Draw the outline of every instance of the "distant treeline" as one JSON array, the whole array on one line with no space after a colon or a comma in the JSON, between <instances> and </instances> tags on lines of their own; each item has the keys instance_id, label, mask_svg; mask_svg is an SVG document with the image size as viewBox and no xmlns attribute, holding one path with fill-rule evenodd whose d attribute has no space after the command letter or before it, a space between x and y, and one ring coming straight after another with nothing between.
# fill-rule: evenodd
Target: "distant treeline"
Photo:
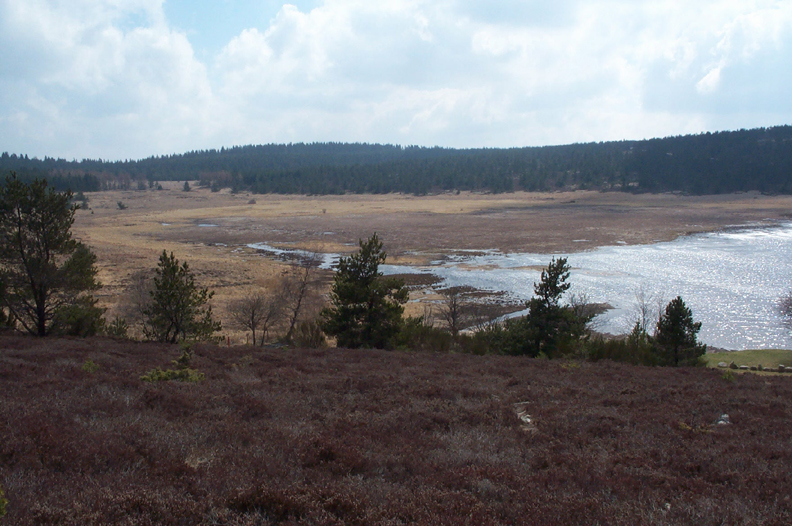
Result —
<instances>
[{"instance_id":1,"label":"distant treeline","mask_svg":"<svg viewBox=\"0 0 792 526\"><path fill-rule=\"evenodd\" d=\"M417 194L460 190L506 192L519 190L594 189L642 192L675 191L693 194L710 194L752 190L768 193L792 193L792 126L775 127L644 140L501 149L459 149L388 145L327 143L243 146L149 158L136 161L83 160L79 162L48 158L42 160L4 153L0 158L0 170L4 173L14 169L22 178L46 175L57 188L69 186L75 191L153 187L156 181L200 180L202 185L218 190L225 188L263 193L303 194L384 193L397 192Z\"/></svg>"}]
</instances>

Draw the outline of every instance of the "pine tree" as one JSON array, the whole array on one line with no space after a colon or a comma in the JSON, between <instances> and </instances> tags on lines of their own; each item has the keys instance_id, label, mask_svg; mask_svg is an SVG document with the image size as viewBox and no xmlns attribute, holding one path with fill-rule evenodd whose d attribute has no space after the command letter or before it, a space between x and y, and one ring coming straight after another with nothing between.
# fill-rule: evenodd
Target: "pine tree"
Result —
<instances>
[{"instance_id":1,"label":"pine tree","mask_svg":"<svg viewBox=\"0 0 792 526\"><path fill-rule=\"evenodd\" d=\"M12 173L0 189L0 297L6 310L0 318L5 318L11 323L18 322L26 332L40 336L48 335L59 325L55 320L67 310L76 313L75 307L85 307L82 312L94 317L101 316L102 311L96 307L89 293L101 287L96 280L96 257L86 246L72 238L71 228L78 205L72 203L72 192L58 192L48 186L47 181L38 179L26 185Z\"/></svg>"},{"instance_id":2,"label":"pine tree","mask_svg":"<svg viewBox=\"0 0 792 526\"><path fill-rule=\"evenodd\" d=\"M175 343L180 340L212 340L214 333L221 330L221 324L212 320L212 310L208 303L214 293L205 288L198 288L193 275L185 261L181 266L171 251L170 257L163 249L155 274L150 304L143 310L144 320L144 332L147 338L162 342Z\"/></svg>"},{"instance_id":3,"label":"pine tree","mask_svg":"<svg viewBox=\"0 0 792 526\"><path fill-rule=\"evenodd\" d=\"M678 296L667 305L657 324L657 328L654 338L659 361L661 365L679 366L684 365L696 365L701 357L706 353L706 345L699 344L696 336L701 327L701 322L694 322L691 311L685 304L682 298Z\"/></svg>"},{"instance_id":4,"label":"pine tree","mask_svg":"<svg viewBox=\"0 0 792 526\"><path fill-rule=\"evenodd\" d=\"M401 279L387 278L379 271L379 265L385 262L386 254L382 249L382 243L375 233L367 241L359 240L360 249L357 253L340 259L331 289L331 297L332 307L323 309L321 315L323 319L321 325L326 334L336 337L339 347L357 348L361 347L386 348L402 326L403 304L408 300L408 291Z\"/></svg>"},{"instance_id":5,"label":"pine tree","mask_svg":"<svg viewBox=\"0 0 792 526\"><path fill-rule=\"evenodd\" d=\"M546 269L542 271L540 281L534 285L535 296L527 302L528 313L524 317L506 321L502 331L495 331L498 340L495 344L500 352L535 357L542 354L550 358L574 351L576 346L586 332L586 324L594 317L592 313L561 304L561 298L571 285L568 281L570 274L570 268L566 258L553 258Z\"/></svg>"}]
</instances>

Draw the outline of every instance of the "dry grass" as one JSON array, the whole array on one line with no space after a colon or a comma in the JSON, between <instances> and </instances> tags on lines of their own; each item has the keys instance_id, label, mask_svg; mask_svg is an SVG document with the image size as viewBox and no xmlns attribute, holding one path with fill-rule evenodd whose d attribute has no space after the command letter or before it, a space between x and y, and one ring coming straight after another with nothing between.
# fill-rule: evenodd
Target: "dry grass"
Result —
<instances>
[{"instance_id":1,"label":"dry grass","mask_svg":"<svg viewBox=\"0 0 792 526\"><path fill-rule=\"evenodd\" d=\"M123 191L89 194L91 211L79 211L74 230L77 236L94 248L99 257L100 279L106 286L100 296L105 306L115 306L124 295L132 272L154 268L162 249L173 251L180 260L188 261L204 284L216 291L216 311L226 320L225 308L230 300L240 297L250 286L263 286L285 270L287 263L262 257L244 246L249 243L267 242L280 246L334 252L354 251L358 238L366 238L375 230L386 243L390 263L423 263L459 249L474 250L492 249L554 253L588 249L621 241L631 244L673 239L680 234L713 230L729 225L786 217L792 207L792 197L747 194L694 197L587 192L441 195L421 197L398 195L305 196L233 194L195 188L189 192L181 192L181 182L167 183L164 191ZM409 305L409 314L420 314L424 307L414 303ZM241 334L230 332L237 342L245 339ZM117 201L125 202L127 209L119 210Z\"/></svg>"},{"instance_id":2,"label":"dry grass","mask_svg":"<svg viewBox=\"0 0 792 526\"><path fill-rule=\"evenodd\" d=\"M408 354L360 350L298 350L198 347L191 365L207 375L202 384L144 383L139 375L178 356L178 347L107 340L49 340L0 336L0 414L0 482L10 502L7 523L16 525L181 524L612 524L782 525L792 522L789 470L792 463L792 379L744 374L727 380L711 369L658 369L603 363L552 362L511 357ZM722 413L729 413L732 425L713 425ZM82 366L90 359L99 369Z\"/></svg>"}]
</instances>

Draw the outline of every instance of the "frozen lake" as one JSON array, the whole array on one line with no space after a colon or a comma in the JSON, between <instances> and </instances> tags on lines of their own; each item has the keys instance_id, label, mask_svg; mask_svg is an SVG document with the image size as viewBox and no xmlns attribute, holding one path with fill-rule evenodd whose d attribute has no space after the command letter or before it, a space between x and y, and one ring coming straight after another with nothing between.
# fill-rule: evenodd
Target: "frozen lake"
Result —
<instances>
[{"instance_id":1,"label":"frozen lake","mask_svg":"<svg viewBox=\"0 0 792 526\"><path fill-rule=\"evenodd\" d=\"M615 334L629 332L635 322L636 291L642 288L648 295L662 298L665 304L679 294L692 310L695 320L703 323L698 339L710 345L730 349L792 347L792 330L784 326L776 310L779 297L792 287L792 223L781 223L776 226L732 229L722 232L681 237L674 241L649 245L603 247L592 251L554 255L567 258L572 268L570 293L586 293L591 301L608 303L615 308L599 317L598 330ZM442 279L441 287L467 285L483 290L504 291L519 300L528 300L533 294L533 285L541 273L531 267L546 267L552 255L489 251L468 256L461 255L423 267L382 266L384 273L431 273ZM332 256L326 255L325 265L332 263Z\"/></svg>"}]
</instances>

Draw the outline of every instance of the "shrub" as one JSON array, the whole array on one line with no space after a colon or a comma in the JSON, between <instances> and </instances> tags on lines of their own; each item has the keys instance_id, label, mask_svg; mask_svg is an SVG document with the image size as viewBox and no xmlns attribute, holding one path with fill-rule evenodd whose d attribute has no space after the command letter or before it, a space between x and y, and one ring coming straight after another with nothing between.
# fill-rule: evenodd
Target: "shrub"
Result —
<instances>
[{"instance_id":1,"label":"shrub","mask_svg":"<svg viewBox=\"0 0 792 526\"><path fill-rule=\"evenodd\" d=\"M190 368L193 354L190 350L189 346L183 346L181 355L171 362L177 369L162 369L158 367L148 372L140 377L141 381L150 382L169 381L173 380L185 382L200 382L205 379L205 375L195 369Z\"/></svg>"},{"instance_id":2,"label":"shrub","mask_svg":"<svg viewBox=\"0 0 792 526\"><path fill-rule=\"evenodd\" d=\"M636 323L632 333L625 339L606 339L602 337L593 338L585 344L585 354L590 361L609 360L628 363L635 365L657 365L658 361L651 337L641 328L640 323Z\"/></svg>"},{"instance_id":3,"label":"shrub","mask_svg":"<svg viewBox=\"0 0 792 526\"><path fill-rule=\"evenodd\" d=\"M205 374L193 369L177 369L179 370L168 369L164 370L158 367L139 377L141 380L152 383L162 381L169 381L173 380L187 382L202 382L205 378Z\"/></svg>"},{"instance_id":4,"label":"shrub","mask_svg":"<svg viewBox=\"0 0 792 526\"><path fill-rule=\"evenodd\" d=\"M85 372L91 374L97 371L98 371L99 367L96 363L89 359L88 358L83 364L81 368L83 372Z\"/></svg>"},{"instance_id":5,"label":"shrub","mask_svg":"<svg viewBox=\"0 0 792 526\"><path fill-rule=\"evenodd\" d=\"M108 336L115 338L124 339L128 339L128 331L129 327L126 319L118 316L116 316L111 323L107 325L105 331Z\"/></svg>"},{"instance_id":6,"label":"shrub","mask_svg":"<svg viewBox=\"0 0 792 526\"><path fill-rule=\"evenodd\" d=\"M126 210L128 207L122 201L118 201L117 204L118 209L121 210Z\"/></svg>"},{"instance_id":7,"label":"shrub","mask_svg":"<svg viewBox=\"0 0 792 526\"><path fill-rule=\"evenodd\" d=\"M732 370L727 369L722 373L721 377L726 381L729 382L733 382L736 380L735 375Z\"/></svg>"},{"instance_id":8,"label":"shrub","mask_svg":"<svg viewBox=\"0 0 792 526\"><path fill-rule=\"evenodd\" d=\"M9 502L5 497L4 491L3 490L1 486L0 489L0 517L6 516L7 512L7 506Z\"/></svg>"},{"instance_id":9,"label":"shrub","mask_svg":"<svg viewBox=\"0 0 792 526\"><path fill-rule=\"evenodd\" d=\"M394 337L394 344L397 349L401 349L414 351L447 352L451 349L451 345L454 337L447 331L425 324L423 317L408 317L404 322L399 333Z\"/></svg>"},{"instance_id":10,"label":"shrub","mask_svg":"<svg viewBox=\"0 0 792 526\"><path fill-rule=\"evenodd\" d=\"M73 305L69 305L61 308L56 311L52 332L56 334L74 336L85 337L94 336L104 331L105 323L102 317L106 309L102 308L96 306L97 300L90 295L79 298Z\"/></svg>"},{"instance_id":11,"label":"shrub","mask_svg":"<svg viewBox=\"0 0 792 526\"><path fill-rule=\"evenodd\" d=\"M324 333L319 323L315 320L307 320L299 323L296 327L292 340L292 342L295 346L303 348L319 348L327 346L327 341Z\"/></svg>"}]
</instances>

